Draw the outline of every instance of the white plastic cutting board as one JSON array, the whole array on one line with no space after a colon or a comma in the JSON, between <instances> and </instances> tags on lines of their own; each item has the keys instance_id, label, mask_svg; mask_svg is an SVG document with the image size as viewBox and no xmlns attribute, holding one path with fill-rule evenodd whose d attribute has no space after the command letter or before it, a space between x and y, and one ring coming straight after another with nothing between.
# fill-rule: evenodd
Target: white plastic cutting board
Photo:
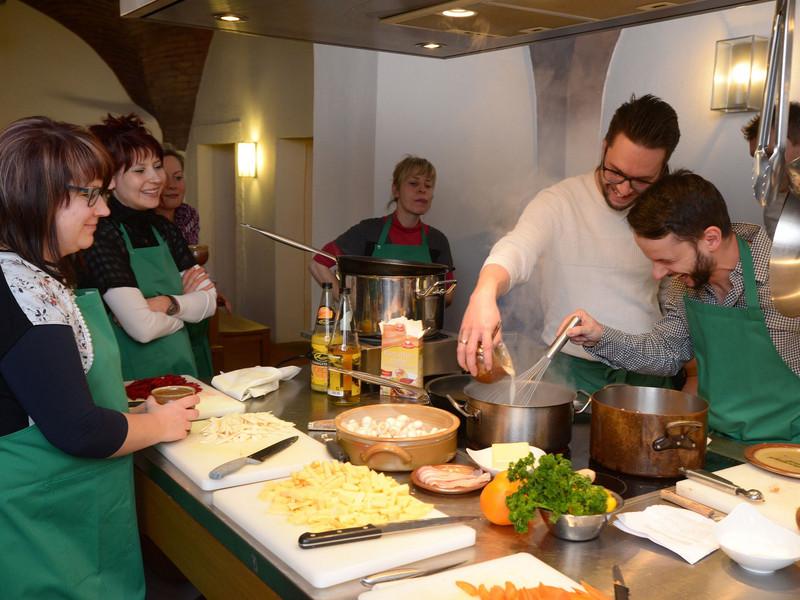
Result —
<instances>
[{"instance_id":1,"label":"white plastic cutting board","mask_svg":"<svg viewBox=\"0 0 800 600\"><path fill-rule=\"evenodd\" d=\"M267 514L268 503L257 498L263 484L255 484L217 491L213 495L212 501L214 505L232 519L316 588L324 588L367 575L462 548L474 545L476 534L474 529L465 525L454 525L394 534L377 539L312 549L301 549L298 544L299 535L307 531L307 527L289 523L284 515ZM428 516L446 516L441 512L434 510Z\"/></svg>"},{"instance_id":2,"label":"white plastic cutting board","mask_svg":"<svg viewBox=\"0 0 800 600\"><path fill-rule=\"evenodd\" d=\"M290 428L263 440L223 444L203 443L203 436L199 433L208 421L194 421L190 435L180 441L157 443L156 448L200 487L204 490L214 490L285 477L293 471L299 470L302 466L315 460L330 461L330 456L323 444L294 428ZM224 462L251 454L269 445L293 435L298 435L298 441L282 451L257 465L246 465L237 471L218 480L212 480L209 476L210 471Z\"/></svg>"},{"instance_id":3,"label":"white plastic cutting board","mask_svg":"<svg viewBox=\"0 0 800 600\"><path fill-rule=\"evenodd\" d=\"M246 408L245 404L204 383L193 377L188 375L181 376L188 382L194 383L198 385L202 388L198 395L201 401L196 407L200 414L197 420L207 419L211 417L219 417L227 414L240 413L244 413Z\"/></svg>"},{"instance_id":4,"label":"white plastic cutting board","mask_svg":"<svg viewBox=\"0 0 800 600\"><path fill-rule=\"evenodd\" d=\"M493 585L504 586L506 581L510 581L517 587L533 587L541 583L568 589L583 589L579 584L528 553L519 553L498 559L470 565L436 574L403 582L398 582L376 585L372 590L359 595L358 600L471 600L470 596L455 585L455 581L465 581L478 587L482 582L488 589Z\"/></svg>"},{"instance_id":5,"label":"white plastic cutting board","mask_svg":"<svg viewBox=\"0 0 800 600\"><path fill-rule=\"evenodd\" d=\"M772 473L747 463L714 472L718 475L725 478L746 489L754 488L762 492L765 499L764 503L751 502L739 496L735 496L697 481L689 479L678 481L676 485L676 492L680 495L712 507L727 514L740 503L747 502L757 509L763 516L780 525L794 531L798 531L795 514L800 505L800 480Z\"/></svg>"}]
</instances>

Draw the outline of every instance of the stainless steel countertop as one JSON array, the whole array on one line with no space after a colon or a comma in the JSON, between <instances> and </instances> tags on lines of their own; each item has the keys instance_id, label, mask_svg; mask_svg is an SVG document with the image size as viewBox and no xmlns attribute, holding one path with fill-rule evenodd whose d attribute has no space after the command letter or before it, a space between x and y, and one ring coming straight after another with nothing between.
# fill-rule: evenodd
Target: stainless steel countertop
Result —
<instances>
[{"instance_id":1,"label":"stainless steel countertop","mask_svg":"<svg viewBox=\"0 0 800 600\"><path fill-rule=\"evenodd\" d=\"M609 524L597 539L587 542L569 542L553 537L538 519L527 534L515 534L512 527L501 527L482 521L476 525L477 539L475 546L428 559L419 563L431 567L464 560L472 564L521 552L529 553L576 581L585 580L613 598L612 565L620 565L632 599L663 600L689 599L694 600L753 600L796 600L800 595L800 568L797 564L769 575L758 575L742 569L721 551L717 551L693 565L652 542L623 532ZM367 589L355 580L325 589L314 588L270 551L212 505L212 492L203 491L154 448L137 453L137 465L157 481L172 487L172 496L232 550L278 593L287 599L352 600ZM280 389L265 398L248 402L248 412L270 411L303 430L308 421L333 417L347 408L328 407L326 394L310 391L308 366L295 379L281 383ZM458 495L435 494L412 486L412 493L448 515L467 515L479 512L479 491ZM575 423L570 447L575 468L583 467L588 458L589 424ZM658 492L651 492L626 501L623 511L638 511L659 502ZM741 445L730 442L721 444L727 456L741 455ZM382 398L376 393L363 394L362 404L380 403ZM458 462L469 462L464 449L459 449ZM401 482L410 481L407 473L392 474ZM271 569L257 567L265 561Z\"/></svg>"}]
</instances>

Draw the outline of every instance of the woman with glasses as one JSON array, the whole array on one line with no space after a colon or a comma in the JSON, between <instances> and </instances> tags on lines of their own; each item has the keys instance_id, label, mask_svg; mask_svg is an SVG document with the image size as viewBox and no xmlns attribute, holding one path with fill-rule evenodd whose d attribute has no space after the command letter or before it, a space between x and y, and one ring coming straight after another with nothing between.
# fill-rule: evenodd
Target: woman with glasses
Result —
<instances>
[{"instance_id":1,"label":"woman with glasses","mask_svg":"<svg viewBox=\"0 0 800 600\"><path fill-rule=\"evenodd\" d=\"M90 127L90 131L98 137L113 158L115 169L109 187L110 215L99 220L94 245L82 252L81 285L99 289L108 308L122 357L123 373L126 379L137 379L169 374L178 374L204 377L212 375L210 347L205 335L190 335L193 327L202 329L202 323L216 311L216 289L205 270L196 264L181 231L174 223L155 213L165 181L162 147L135 114L117 117L108 116L101 124Z\"/></svg>"},{"instance_id":2,"label":"woman with glasses","mask_svg":"<svg viewBox=\"0 0 800 600\"><path fill-rule=\"evenodd\" d=\"M566 179L542 191L530 200L514 229L495 244L483 267L461 324L458 348L458 363L473 374L477 372L475 357L478 343L489 346L500 317L497 300L514 286L527 281L536 268L542 277L538 300L543 319L541 339L548 347L558 335L562 317L576 306L592 305L588 312L597 316L602 322L634 332L647 332L661 315L658 296L659 284L652 276L649 262L637 247L625 217L638 195L668 171L668 162L680 138L677 115L670 105L650 94L622 104L614 114L602 143L600 164L587 173ZM614 382L661 387L673 387L670 378L646 376L610 368L590 356L580 347L568 344L556 357L546 374L546 379L577 389L592 391ZM514 365L518 373L532 365Z\"/></svg>"},{"instance_id":3,"label":"woman with glasses","mask_svg":"<svg viewBox=\"0 0 800 600\"><path fill-rule=\"evenodd\" d=\"M0 598L144 598L144 581L134 502L131 452L159 442L182 439L198 413L192 406L199 400L194 395L163 406L150 397L137 415L128 413L118 349L98 290L71 290L74 274L67 256L91 245L98 221L110 213L102 195L111 180L113 164L101 144L82 127L33 116L13 123L0 132L0 331L0 555Z\"/></svg>"}]
</instances>

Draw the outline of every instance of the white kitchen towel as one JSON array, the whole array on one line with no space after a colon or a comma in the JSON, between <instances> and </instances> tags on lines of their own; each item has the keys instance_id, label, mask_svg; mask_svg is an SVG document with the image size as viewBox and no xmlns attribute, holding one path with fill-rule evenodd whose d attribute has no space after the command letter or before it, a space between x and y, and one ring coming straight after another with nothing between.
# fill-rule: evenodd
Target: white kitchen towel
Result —
<instances>
[{"instance_id":1,"label":"white kitchen towel","mask_svg":"<svg viewBox=\"0 0 800 600\"><path fill-rule=\"evenodd\" d=\"M211 381L212 386L235 399L242 401L263 396L278 389L280 381L293 378L301 369L297 366L289 366L280 368L256 366L218 374Z\"/></svg>"},{"instance_id":2,"label":"white kitchen towel","mask_svg":"<svg viewBox=\"0 0 800 600\"><path fill-rule=\"evenodd\" d=\"M653 505L640 512L618 513L614 525L623 531L637 536L646 538L676 553L692 565L720 547L713 536L714 521L686 509L660 505Z\"/></svg>"}]
</instances>

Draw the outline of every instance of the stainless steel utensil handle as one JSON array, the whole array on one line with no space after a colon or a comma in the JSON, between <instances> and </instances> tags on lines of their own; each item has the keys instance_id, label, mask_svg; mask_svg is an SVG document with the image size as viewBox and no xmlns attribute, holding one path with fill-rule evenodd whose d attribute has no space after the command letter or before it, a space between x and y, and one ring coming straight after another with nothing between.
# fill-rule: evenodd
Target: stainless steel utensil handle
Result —
<instances>
[{"instance_id":1,"label":"stainless steel utensil handle","mask_svg":"<svg viewBox=\"0 0 800 600\"><path fill-rule=\"evenodd\" d=\"M395 388L402 389L415 393L430 400L429 394L425 388L403 383L397 381L363 372L344 369L329 365L328 369L332 371L340 373L378 385L384 385Z\"/></svg>"},{"instance_id":2,"label":"stainless steel utensil handle","mask_svg":"<svg viewBox=\"0 0 800 600\"><path fill-rule=\"evenodd\" d=\"M318 254L326 257L337 262L337 256L331 254L327 252L313 248L304 244L274 233L243 223L241 223L241 226L251 229L274 240L285 244L314 254Z\"/></svg>"},{"instance_id":3,"label":"stainless steel utensil handle","mask_svg":"<svg viewBox=\"0 0 800 600\"><path fill-rule=\"evenodd\" d=\"M689 479L693 479L710 485L724 491L735 495L740 487L736 485L731 481L707 471L687 469L684 467L680 467L679 471Z\"/></svg>"},{"instance_id":4,"label":"stainless steel utensil handle","mask_svg":"<svg viewBox=\"0 0 800 600\"><path fill-rule=\"evenodd\" d=\"M571 328L579 324L581 321L580 317L576 316L569 321L566 327L549 348L545 355L548 359L552 360L555 356L561 350L568 340L566 332Z\"/></svg>"}]
</instances>

